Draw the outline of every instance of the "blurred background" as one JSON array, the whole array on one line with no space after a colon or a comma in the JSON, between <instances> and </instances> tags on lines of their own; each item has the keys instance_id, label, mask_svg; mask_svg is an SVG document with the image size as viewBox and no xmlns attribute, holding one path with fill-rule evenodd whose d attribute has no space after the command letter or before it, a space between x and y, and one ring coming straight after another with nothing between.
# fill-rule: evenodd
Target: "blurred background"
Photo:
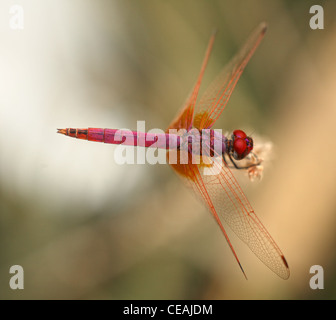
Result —
<instances>
[{"instance_id":1,"label":"blurred background","mask_svg":"<svg viewBox=\"0 0 336 320\"><path fill-rule=\"evenodd\" d=\"M336 176L334 135L336 114L336 40L336 1L256 0L252 1L194 0L134 0L112 1L67 0L29 1L2 0L0 6L0 273L0 299L334 299L336 295L336 235ZM77 140L56 134L56 128L77 127L127 128L135 130L138 120L146 120L146 130L167 127L185 100L195 82L211 32L218 29L215 45L204 77L201 93L236 52L256 26L264 20L270 26L263 41L248 65L216 127L228 132L239 128L273 141L274 147L262 181L252 183L244 176L236 175L254 209L287 258L291 271L289 281L280 279L261 263L235 235L228 232L249 280L245 280L219 228L204 207L197 202L168 165L117 165L114 159L115 146ZM320 4L324 7L324 30L313 30L309 28L310 6ZM9 269L13 264L24 267L24 290L11 290ZM311 265L321 265L324 270L324 290L312 290L309 285ZM21 5L24 11L24 30L10 29L10 7L15 4Z\"/></svg>"}]
</instances>

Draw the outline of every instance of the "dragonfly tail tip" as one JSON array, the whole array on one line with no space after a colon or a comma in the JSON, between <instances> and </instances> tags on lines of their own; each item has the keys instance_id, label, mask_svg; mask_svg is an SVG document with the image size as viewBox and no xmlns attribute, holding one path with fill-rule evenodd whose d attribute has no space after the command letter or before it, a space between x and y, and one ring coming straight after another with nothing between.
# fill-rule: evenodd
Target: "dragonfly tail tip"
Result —
<instances>
[{"instance_id":1,"label":"dragonfly tail tip","mask_svg":"<svg viewBox=\"0 0 336 320\"><path fill-rule=\"evenodd\" d=\"M66 129L57 129L57 133L63 134L66 135Z\"/></svg>"}]
</instances>

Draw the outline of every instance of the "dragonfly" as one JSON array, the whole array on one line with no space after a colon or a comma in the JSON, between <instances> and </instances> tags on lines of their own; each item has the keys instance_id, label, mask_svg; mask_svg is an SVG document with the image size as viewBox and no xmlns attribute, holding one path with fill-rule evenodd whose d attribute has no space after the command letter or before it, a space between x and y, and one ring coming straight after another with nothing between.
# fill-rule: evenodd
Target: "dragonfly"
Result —
<instances>
[{"instance_id":1,"label":"dragonfly","mask_svg":"<svg viewBox=\"0 0 336 320\"><path fill-rule=\"evenodd\" d=\"M267 23L261 23L252 33L245 43L234 57L224 68L198 101L197 99L202 80L214 43L216 32L211 35L196 83L177 116L164 133L148 133L126 130L95 128L76 129L74 128L58 129L58 133L79 139L114 144L119 144L153 148L166 149L167 155L168 162L178 175L193 191L210 212L219 226L243 274L247 280L246 274L224 227L226 224L237 235L264 264L282 279L288 279L290 274L289 267L284 255L278 246L257 216L233 174L234 170L245 170L251 172L262 162L253 151L253 139L242 130L234 130L230 138L212 128L226 106L243 71L264 37L267 29ZM194 148L194 141L204 143L209 148ZM248 160L245 165L241 165L241 160ZM182 161L182 153L187 160ZM214 148L217 144L222 148Z\"/></svg>"}]
</instances>

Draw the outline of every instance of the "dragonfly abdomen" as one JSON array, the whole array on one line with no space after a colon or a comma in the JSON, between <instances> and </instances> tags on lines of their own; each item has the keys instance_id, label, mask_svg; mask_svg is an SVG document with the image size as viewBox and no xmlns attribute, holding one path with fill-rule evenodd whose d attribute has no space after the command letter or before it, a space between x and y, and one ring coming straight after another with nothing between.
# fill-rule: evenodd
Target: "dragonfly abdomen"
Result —
<instances>
[{"instance_id":1,"label":"dragonfly abdomen","mask_svg":"<svg viewBox=\"0 0 336 320\"><path fill-rule=\"evenodd\" d=\"M172 133L146 133L137 131L113 129L93 128L87 128L83 129L77 128L67 128L65 129L58 129L58 133L60 133L74 138L91 141L112 144L121 144L127 146L137 146L151 148L156 148L169 150L184 150L194 154L209 156L220 156L226 152L226 145L227 137L212 129L205 129L201 131L194 129L181 135Z\"/></svg>"},{"instance_id":2,"label":"dragonfly abdomen","mask_svg":"<svg viewBox=\"0 0 336 320\"><path fill-rule=\"evenodd\" d=\"M161 133L147 133L135 131L114 129L92 128L78 129L80 128L68 128L64 129L58 129L58 133L60 133L74 138L91 141L98 142L102 142L112 144L122 144L128 146L136 146L156 148L165 149L178 149L180 146L180 141L181 137L175 134Z\"/></svg>"}]
</instances>

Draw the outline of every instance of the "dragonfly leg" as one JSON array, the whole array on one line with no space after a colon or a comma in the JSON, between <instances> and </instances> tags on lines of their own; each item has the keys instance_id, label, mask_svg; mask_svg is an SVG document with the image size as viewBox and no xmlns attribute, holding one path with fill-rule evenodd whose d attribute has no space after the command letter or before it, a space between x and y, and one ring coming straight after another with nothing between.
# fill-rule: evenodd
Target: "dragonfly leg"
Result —
<instances>
[{"instance_id":1,"label":"dragonfly leg","mask_svg":"<svg viewBox=\"0 0 336 320\"><path fill-rule=\"evenodd\" d=\"M242 167L238 167L236 163L235 163L230 155L229 156L230 160L233 165L230 165L227 160L225 156L225 155L224 153L222 157L225 164L228 168L233 169L243 169Z\"/></svg>"},{"instance_id":2,"label":"dragonfly leg","mask_svg":"<svg viewBox=\"0 0 336 320\"><path fill-rule=\"evenodd\" d=\"M234 167L236 169L248 169L252 167L257 166L261 164L261 162L258 158L256 154L252 153L255 158L256 158L257 162L255 163L244 166L238 166L234 159L232 157L230 153L228 153L229 158L231 162L233 165L233 167L231 166L232 168ZM224 162L227 164L227 161L225 159L223 155Z\"/></svg>"},{"instance_id":3,"label":"dragonfly leg","mask_svg":"<svg viewBox=\"0 0 336 320\"><path fill-rule=\"evenodd\" d=\"M226 166L232 169L237 168L238 168L236 164L233 162L235 166L231 165L230 166L225 156L225 155L224 153L222 157L224 162ZM230 157L231 161L232 163L232 160Z\"/></svg>"}]
</instances>

